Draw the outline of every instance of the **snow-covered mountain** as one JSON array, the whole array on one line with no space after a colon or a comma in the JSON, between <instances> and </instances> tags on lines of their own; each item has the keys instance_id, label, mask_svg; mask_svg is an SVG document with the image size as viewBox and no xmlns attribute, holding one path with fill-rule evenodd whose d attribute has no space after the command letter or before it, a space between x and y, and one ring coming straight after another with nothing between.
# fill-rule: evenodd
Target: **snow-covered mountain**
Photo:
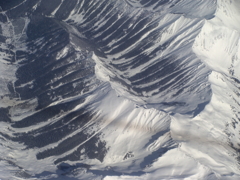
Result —
<instances>
[{"instance_id":1,"label":"snow-covered mountain","mask_svg":"<svg viewBox=\"0 0 240 180\"><path fill-rule=\"evenodd\" d=\"M49 179L102 179L106 180L121 179L187 179L191 180L240 179L239 155L240 143L239 139L240 85L240 4L237 0L127 0L4 0L0 4L0 122L0 179Z\"/></svg>"}]
</instances>

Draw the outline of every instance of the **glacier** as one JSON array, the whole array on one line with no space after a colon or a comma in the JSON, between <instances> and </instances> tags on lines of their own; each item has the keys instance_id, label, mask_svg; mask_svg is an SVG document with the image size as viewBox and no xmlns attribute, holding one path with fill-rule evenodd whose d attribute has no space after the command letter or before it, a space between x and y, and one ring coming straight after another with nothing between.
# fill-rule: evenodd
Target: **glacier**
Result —
<instances>
[{"instance_id":1,"label":"glacier","mask_svg":"<svg viewBox=\"0 0 240 180\"><path fill-rule=\"evenodd\" d=\"M240 4L238 0L179 0L21 0L11 1L0 1L0 153L0 179L67 179L102 179L106 180L123 179L178 179L193 180L204 179L208 180L223 179L240 179L239 160L239 119L240 107L239 103L240 73L239 69L240 45Z\"/></svg>"}]
</instances>

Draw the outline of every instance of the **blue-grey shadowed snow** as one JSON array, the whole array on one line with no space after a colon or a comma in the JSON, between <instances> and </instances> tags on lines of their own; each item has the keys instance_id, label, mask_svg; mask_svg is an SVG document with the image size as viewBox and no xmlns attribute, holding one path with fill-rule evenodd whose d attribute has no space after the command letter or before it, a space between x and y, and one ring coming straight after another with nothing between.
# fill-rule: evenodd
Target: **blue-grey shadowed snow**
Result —
<instances>
[{"instance_id":1,"label":"blue-grey shadowed snow","mask_svg":"<svg viewBox=\"0 0 240 180\"><path fill-rule=\"evenodd\" d=\"M56 18L59 19L64 19L68 18L71 12L74 8L76 5L78 1L79 0L75 0L67 1L66 0L64 1L63 2L58 10L55 15Z\"/></svg>"},{"instance_id":2,"label":"blue-grey shadowed snow","mask_svg":"<svg viewBox=\"0 0 240 180\"><path fill-rule=\"evenodd\" d=\"M3 11L5 11L14 7L18 5L24 1L25 0L1 0L0 4L0 8L1 7Z\"/></svg>"},{"instance_id":3,"label":"blue-grey shadowed snow","mask_svg":"<svg viewBox=\"0 0 240 180\"><path fill-rule=\"evenodd\" d=\"M11 120L8 113L9 111L9 109L7 108L0 108L0 113L1 117L0 115L0 121L7 122L11 122Z\"/></svg>"},{"instance_id":4,"label":"blue-grey shadowed snow","mask_svg":"<svg viewBox=\"0 0 240 180\"><path fill-rule=\"evenodd\" d=\"M2 13L0 13L0 22L5 23L7 22L7 16Z\"/></svg>"},{"instance_id":5,"label":"blue-grey shadowed snow","mask_svg":"<svg viewBox=\"0 0 240 180\"><path fill-rule=\"evenodd\" d=\"M36 108L37 112L14 123L12 125L16 132L11 140L24 143L27 149L32 148L39 148L44 147L52 143L56 143L64 138L67 139L59 143L57 147L40 152L35 156L39 159L43 159L52 156L57 156L67 152L78 146L83 142L87 140L91 134L87 132L83 131L78 132L75 136L69 136L83 126L92 121L94 115L87 106L77 110L73 109L85 102L86 97L92 93L101 84L94 74L94 64L88 54L91 49L85 49L77 52L71 45L69 35L61 25L54 20L37 15L32 17L31 21L27 28L28 46L30 53L24 52L17 52L17 59L21 62L22 66L16 72L17 80L11 87L11 92L18 95L21 100L30 100L37 97L37 104ZM104 143L96 135L83 145L86 150L85 154L90 158L95 158L102 161L107 150ZM50 120L53 120L62 114L66 114L54 122L37 129L22 133L17 132L17 128L25 128L43 123ZM57 53L68 46L69 49L66 56L56 59ZM59 100L73 97L78 96L70 101L64 102L54 105L49 106L50 104ZM75 160L69 154L66 158L55 160L58 162L65 160ZM22 107L25 103L25 108L29 105L25 102L17 106ZM99 142L99 146L94 146L96 142ZM6 116L3 120L7 121ZM100 152L95 155L96 151ZM78 95L83 94L82 97Z\"/></svg>"},{"instance_id":6,"label":"blue-grey shadowed snow","mask_svg":"<svg viewBox=\"0 0 240 180\"><path fill-rule=\"evenodd\" d=\"M100 172L96 171L97 172L90 170L91 166L88 165L83 163L77 163L73 165L71 165L67 163L62 163L57 166L57 168L58 168L55 173L46 171L43 172L34 176L34 178L40 179L38 178L44 178L51 177L51 180L90 180L95 179L99 180L103 178L105 176L103 175L111 174L111 171L108 173L100 174ZM116 173L119 174L121 173Z\"/></svg>"},{"instance_id":7,"label":"blue-grey shadowed snow","mask_svg":"<svg viewBox=\"0 0 240 180\"><path fill-rule=\"evenodd\" d=\"M46 15L49 15L47 16L51 15L52 12L61 4L61 0L50 0L52 1L46 0L42 0L40 3L40 4L36 10L35 12L40 14L43 13Z\"/></svg>"},{"instance_id":8,"label":"blue-grey shadowed snow","mask_svg":"<svg viewBox=\"0 0 240 180\"><path fill-rule=\"evenodd\" d=\"M28 27L28 48L35 52L34 54L25 55L26 61L22 60L24 64L18 69L16 75L18 79L15 83L16 91L20 94L22 100L38 97L38 108L42 108L45 107L60 97L62 98L71 97L78 94L82 91L87 91L91 89L91 85L87 86L85 85L94 80L97 84L98 79L94 78L94 64L88 61L86 51L79 52L75 52L74 48L71 48L66 56L58 60L55 59L57 53L70 44L69 34L54 21L51 19L38 16L33 18ZM37 41L41 41L45 45L34 43ZM80 54L81 58L78 58L78 54ZM23 87L22 84L28 84Z\"/></svg>"},{"instance_id":9,"label":"blue-grey shadowed snow","mask_svg":"<svg viewBox=\"0 0 240 180\"><path fill-rule=\"evenodd\" d=\"M26 0L28 1L22 1L22 2L17 4L13 6L11 5L6 12L6 14L8 17L8 18L12 20L12 19L16 19L20 17L25 17L27 13L28 14L31 14L32 12L33 7L40 1L38 0L30 0L32 1Z\"/></svg>"},{"instance_id":10,"label":"blue-grey shadowed snow","mask_svg":"<svg viewBox=\"0 0 240 180\"><path fill-rule=\"evenodd\" d=\"M8 87L11 93L13 98L19 98L28 101L18 104L17 107L29 108L31 105L26 102L37 97L37 106L35 110L39 110L28 117L23 118L19 121L11 124L15 130L14 137L10 137L5 134L0 133L6 138L13 141L24 143L27 149L32 148L38 148L43 147L61 140L91 121L93 115L89 110L87 106L81 109L72 111L77 105L83 104L88 93L93 92L100 83L94 75L94 65L87 51L92 51L87 48L81 51L77 51L71 46L70 42L69 33L58 23L54 20L39 15L31 17L31 21L27 28L27 42L28 51L16 51L16 59L22 66L18 69L16 75L18 80L14 83L9 83ZM36 156L41 159L56 155L60 155L79 145L89 137L88 132L80 132L74 137L69 136L66 140L69 144L60 143L58 147L52 150L43 151ZM102 141L103 146L95 147L90 143L101 142L96 136L85 145L90 150L85 152L88 157L98 159L102 161L104 157L105 145ZM63 117L57 121L40 128L25 133L18 133L18 128L26 128L46 121L58 116L63 113L66 113ZM2 116L0 120L6 122L10 122L8 109L1 108ZM83 95L72 100L52 106L50 104L60 99L70 98L77 96L83 93ZM70 47L66 56L55 59L59 52L66 47ZM101 152L96 157L93 153L97 151ZM22 28L16 24L15 27Z\"/></svg>"},{"instance_id":11,"label":"blue-grey shadowed snow","mask_svg":"<svg viewBox=\"0 0 240 180\"><path fill-rule=\"evenodd\" d=\"M138 168L138 170L128 173L123 172L117 167L107 167L103 170L92 170L91 165L77 162L83 162L88 159L103 163L108 152L111 147L104 140L103 135L95 119L98 115L88 98L97 94L96 103L101 104L101 100L108 95L100 89L106 86L95 75L95 62L91 58L94 54L104 67L112 73L107 83L118 84L117 88L129 94L125 98L131 101L136 97L141 99L146 103L135 102L148 109L153 108L171 115L178 113L196 116L204 109L211 99L211 88L208 82L208 77L210 69L201 62L194 53L182 54L183 49L191 49L195 38L201 30L204 19L213 19L215 9L210 7L208 12L204 14L197 14L192 11L185 14L184 4L191 1L147 0L127 0L123 1L105 0L26 0L26 2L20 1L2 1L0 5L4 11L9 9L6 14L0 13L0 22L7 23L7 16L13 25L15 33L21 33L24 28L24 18L29 20L26 33L26 40L22 38L20 42L26 45L26 49L16 49L17 45L13 43L7 44L7 50L1 48L0 51L7 54L9 63L19 65L16 74L16 80L8 83L8 89L11 93L7 95L18 102L6 108L0 108L0 122L8 123L11 135L0 132L1 136L14 142L20 143L24 146L23 150L36 150L36 160L42 163L52 158L52 163L56 165L57 170L54 179L66 178L75 180L74 173L83 170L95 176L119 176L123 175L140 176L145 174L144 169L151 166L157 160L171 150L177 148L178 144L171 139L168 147L161 147L150 152L139 160L140 164L131 164L128 168ZM166 29L171 25L178 22L183 16L192 19L184 28L163 43L159 43ZM171 129L167 129L151 135L144 148L146 148ZM162 26L158 26L166 15L165 8L169 8L169 13L173 16ZM28 113L16 114L12 113L14 108L25 109L32 109ZM129 152L123 157L123 161L130 161L134 157L134 152ZM49 172L43 172L34 176L38 178L55 175ZM7 38L1 35L4 30L0 29L0 42L5 43ZM184 37L186 32L190 31L194 27L194 31L188 33L189 37ZM37 101L35 107L29 102L33 100ZM77 164L73 165L68 164L69 161ZM186 178L183 174L177 178ZM202 89L200 85L206 85ZM83 127L87 129L79 130Z\"/></svg>"},{"instance_id":12,"label":"blue-grey shadowed snow","mask_svg":"<svg viewBox=\"0 0 240 180\"><path fill-rule=\"evenodd\" d=\"M107 176L117 176L126 175L139 176L145 174L145 173L141 171L129 173L124 173L115 171L114 168L115 167L106 167L106 169L104 170L90 170L91 166L87 165L88 164L77 163L73 165L71 165L66 163L62 163L58 165L58 169L57 174L66 175L71 174L78 169L83 169L89 173L93 173L95 175L104 177Z\"/></svg>"},{"instance_id":13,"label":"blue-grey shadowed snow","mask_svg":"<svg viewBox=\"0 0 240 180\"><path fill-rule=\"evenodd\" d=\"M181 97L184 93L185 89L191 89L190 94L200 100L199 95L195 93L197 86L194 86L195 82L189 88L189 82L197 80L195 79L196 74L201 73L197 76L206 76L199 83L203 83L207 81L207 75L209 71L205 66L198 68L200 61L194 65L188 66L192 60L188 58L191 54L184 57L179 57L178 52L174 53L170 56L158 58L154 63L149 65L145 70L140 71L131 77L125 77L129 70L132 70L147 63L152 59L157 57L157 54L167 49L170 45L178 36L174 36L163 44L156 47L149 53L141 53L145 50L154 46L155 42L154 40L160 37L162 32L161 32L164 27L158 28L152 32L139 43L137 42L144 34L157 27L162 18L152 20L152 12L145 12L139 13L137 17L127 14L123 14L122 18L118 18L119 13L111 10L115 7L111 4L101 11L98 16L91 16L84 12L84 9L81 9L84 16L83 20L77 25L77 29L85 36L93 42L95 43L95 46L107 55L112 55L123 52L129 47L136 43L136 45L130 50L118 57L113 59L103 58L102 59L103 64L108 68L113 68L113 75L115 69L121 71L122 75L115 74L117 75L111 78L111 81L116 82L123 85L123 86L130 94L138 96L144 96L142 92L151 94L148 96L161 95L165 95L164 91L173 91L177 90L176 94L171 94L174 100L176 96ZM98 22L102 20L98 17L106 17L106 22L100 27L97 26ZM184 28L183 33L195 24L199 22L199 19ZM162 79L162 80L148 86L144 85L156 79ZM111 46L107 45L113 40L116 41ZM183 103L188 99L182 99L179 103ZM168 103L171 103L172 99L168 99ZM210 87L206 87L206 91L208 91ZM174 77L176 81L171 81ZM170 74L171 70L175 73ZM204 68L206 72L202 73ZM149 93L152 91L156 91L153 93ZM204 95L204 90L201 91ZM124 32L124 31L126 31L126 36ZM127 83L126 80L130 80ZM191 74L187 72L192 72Z\"/></svg>"}]
</instances>

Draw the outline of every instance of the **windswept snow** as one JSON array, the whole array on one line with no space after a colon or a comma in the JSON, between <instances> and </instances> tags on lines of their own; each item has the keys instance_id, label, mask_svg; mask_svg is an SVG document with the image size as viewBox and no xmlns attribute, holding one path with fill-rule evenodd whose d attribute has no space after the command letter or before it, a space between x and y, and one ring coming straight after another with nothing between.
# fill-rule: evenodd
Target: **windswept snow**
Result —
<instances>
[{"instance_id":1,"label":"windswept snow","mask_svg":"<svg viewBox=\"0 0 240 180\"><path fill-rule=\"evenodd\" d=\"M0 179L67 179L102 179L106 180L123 179L155 180L164 179L204 180L227 179L236 180L240 179L239 160L239 150L240 76L240 2L236 0L181 0L150 1L126 0L55 0L50 2L43 0L26 0L18 6L0 13L0 32L1 36L0 45L0 122Z\"/></svg>"}]
</instances>

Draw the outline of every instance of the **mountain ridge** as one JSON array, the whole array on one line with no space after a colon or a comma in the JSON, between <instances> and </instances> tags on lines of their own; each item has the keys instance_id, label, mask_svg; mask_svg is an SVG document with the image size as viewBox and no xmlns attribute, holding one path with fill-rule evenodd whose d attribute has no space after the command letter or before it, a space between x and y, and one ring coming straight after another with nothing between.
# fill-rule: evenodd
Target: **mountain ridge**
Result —
<instances>
[{"instance_id":1,"label":"mountain ridge","mask_svg":"<svg viewBox=\"0 0 240 180\"><path fill-rule=\"evenodd\" d=\"M130 0L121 1L65 0L42 1L36 0L32 1L26 0L17 5L3 6L1 13L1 61L0 112L4 115L0 118L1 128L0 140L2 156L0 178L51 179L159 179L239 179L239 139L238 118L239 106L238 102L239 80L238 68L239 46L239 29L234 23L238 18L237 1L227 2L222 0L216 1L160 1L152 0L147 2Z\"/></svg>"}]
</instances>

